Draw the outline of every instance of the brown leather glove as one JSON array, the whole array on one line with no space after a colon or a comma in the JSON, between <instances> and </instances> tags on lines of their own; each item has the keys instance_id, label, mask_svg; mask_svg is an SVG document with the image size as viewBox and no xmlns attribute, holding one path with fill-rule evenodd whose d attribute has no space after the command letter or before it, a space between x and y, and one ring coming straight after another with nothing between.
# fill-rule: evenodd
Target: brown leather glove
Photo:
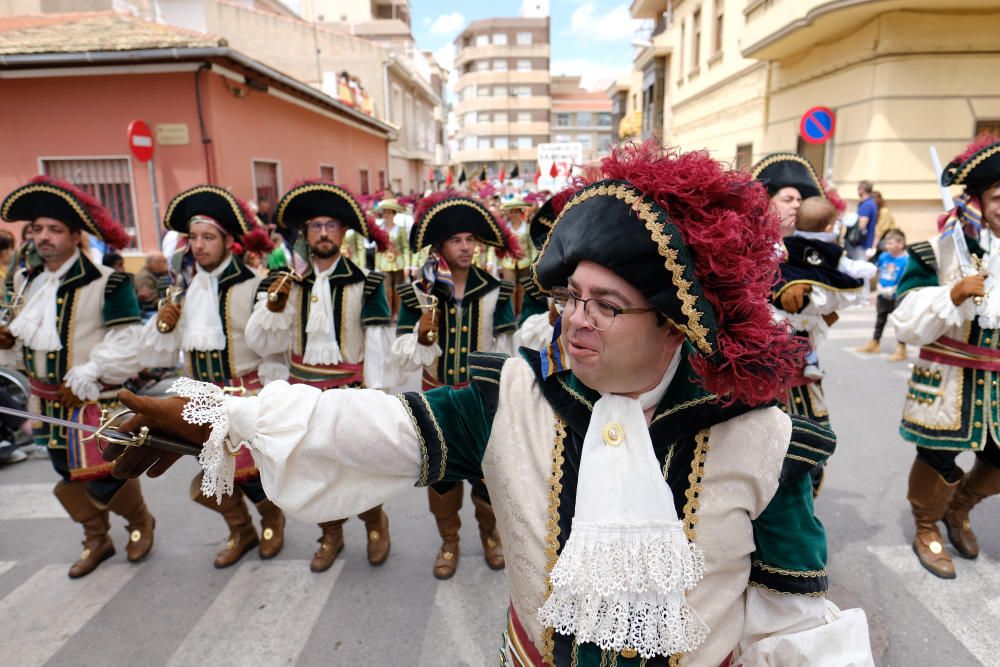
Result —
<instances>
[{"instance_id":1,"label":"brown leather glove","mask_svg":"<svg viewBox=\"0 0 1000 667\"><path fill-rule=\"evenodd\" d=\"M64 384L58 388L58 399L62 406L71 410L80 406L85 402L75 394L68 385Z\"/></svg>"},{"instance_id":2,"label":"brown leather glove","mask_svg":"<svg viewBox=\"0 0 1000 667\"><path fill-rule=\"evenodd\" d=\"M417 326L418 342L423 345L428 346L432 345L436 342L437 334L437 310L428 308L424 310L419 321Z\"/></svg>"},{"instance_id":3,"label":"brown leather glove","mask_svg":"<svg viewBox=\"0 0 1000 667\"><path fill-rule=\"evenodd\" d=\"M953 303L958 306L971 297L984 296L985 292L984 284L985 276L981 274L967 276L955 284L951 289L950 296Z\"/></svg>"},{"instance_id":4,"label":"brown leather glove","mask_svg":"<svg viewBox=\"0 0 1000 667\"><path fill-rule=\"evenodd\" d=\"M157 324L158 330L162 333L169 333L173 331L176 326L181 314L181 309L179 305L172 303L165 303L159 310L157 318Z\"/></svg>"},{"instance_id":5,"label":"brown leather glove","mask_svg":"<svg viewBox=\"0 0 1000 667\"><path fill-rule=\"evenodd\" d=\"M292 285L292 280L288 278L280 278L272 283L268 289L267 307L269 311L277 313L283 312L286 308Z\"/></svg>"},{"instance_id":6,"label":"brown leather glove","mask_svg":"<svg viewBox=\"0 0 1000 667\"><path fill-rule=\"evenodd\" d=\"M805 296L810 293L812 289L811 285L802 283L798 283L789 286L781 292L780 299L782 309L789 313L798 313L804 307L805 301Z\"/></svg>"},{"instance_id":7,"label":"brown leather glove","mask_svg":"<svg viewBox=\"0 0 1000 667\"><path fill-rule=\"evenodd\" d=\"M117 430L135 435L145 425L152 433L159 433L199 445L206 442L211 432L210 425L193 425L183 420L182 411L187 399L179 397L155 398L139 396L125 389L118 392L118 398L124 406L136 413ZM103 458L115 463L112 473L116 478L135 478L147 471L150 477L156 477L162 474L182 455L148 447L127 447L116 445L110 445L104 449Z\"/></svg>"},{"instance_id":8,"label":"brown leather glove","mask_svg":"<svg viewBox=\"0 0 1000 667\"><path fill-rule=\"evenodd\" d=\"M2 327L0 330L0 348L5 350L13 348L16 343L16 338L7 327Z\"/></svg>"},{"instance_id":9,"label":"brown leather glove","mask_svg":"<svg viewBox=\"0 0 1000 667\"><path fill-rule=\"evenodd\" d=\"M822 316L823 320L824 320L827 326L831 326L836 323L839 319L839 313L833 312Z\"/></svg>"}]
</instances>

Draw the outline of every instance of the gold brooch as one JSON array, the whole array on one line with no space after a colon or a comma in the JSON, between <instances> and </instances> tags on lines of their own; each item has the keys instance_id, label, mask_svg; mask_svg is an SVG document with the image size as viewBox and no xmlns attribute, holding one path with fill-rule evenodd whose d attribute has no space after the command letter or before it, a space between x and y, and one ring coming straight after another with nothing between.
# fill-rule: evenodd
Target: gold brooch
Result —
<instances>
[{"instance_id":1,"label":"gold brooch","mask_svg":"<svg viewBox=\"0 0 1000 667\"><path fill-rule=\"evenodd\" d=\"M608 422L603 427L603 438L606 444L606 445L614 447L620 446L624 441L624 431L621 425L616 422Z\"/></svg>"}]
</instances>

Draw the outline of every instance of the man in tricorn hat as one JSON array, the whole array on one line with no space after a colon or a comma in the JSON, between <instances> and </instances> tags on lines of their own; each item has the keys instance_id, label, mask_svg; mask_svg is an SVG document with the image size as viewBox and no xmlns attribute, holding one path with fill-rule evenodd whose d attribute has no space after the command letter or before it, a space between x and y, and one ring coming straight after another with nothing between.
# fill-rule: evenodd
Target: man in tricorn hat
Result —
<instances>
[{"instance_id":1,"label":"man in tricorn hat","mask_svg":"<svg viewBox=\"0 0 1000 667\"><path fill-rule=\"evenodd\" d=\"M360 203L350 192L334 183L316 180L298 184L282 197L276 209L276 223L283 228L296 231L305 244L308 266L302 278L291 279L286 273L267 278L267 296L259 299L246 326L247 345L262 356L289 355L290 382L305 384L322 389L363 386L374 389L387 389L401 382L389 353L394 339L383 283L383 273L363 270L340 252L348 229L384 250L387 245L386 233L364 214ZM366 527L368 561L373 565L383 564L390 552L388 519L380 504L359 514ZM329 570L344 545L343 518L321 523L322 535L310 566L315 573Z\"/></svg>"},{"instance_id":2,"label":"man in tricorn hat","mask_svg":"<svg viewBox=\"0 0 1000 667\"><path fill-rule=\"evenodd\" d=\"M468 384L473 373L469 355L476 352L511 351L511 337L516 325L511 305L512 283L497 280L472 264L476 246L481 244L504 253L520 254L510 230L479 201L450 193L439 193L422 199L410 235L410 248L415 254L427 249L428 258L423 267L421 278L400 287L401 307L397 329L399 336L392 349L403 370L423 369L422 385L424 390L442 386L462 387ZM442 541L434 566L434 575L444 580L453 576L458 566L460 517L459 511L463 503L463 484L456 480L438 480L428 487L429 506L435 518ZM485 483L475 478L471 494L487 565L493 569L504 568L501 543Z\"/></svg>"},{"instance_id":3,"label":"man in tricorn hat","mask_svg":"<svg viewBox=\"0 0 1000 667\"><path fill-rule=\"evenodd\" d=\"M900 304L891 316L899 341L922 346L910 379L900 429L901 437L916 445L917 453L910 472L908 494L916 526L913 548L923 567L941 578L955 578L955 566L943 543L938 524L943 518L951 544L962 558L977 558L980 548L970 524L970 511L985 498L1000 493L1000 423L996 411L1000 401L997 383L1000 374L1000 291L997 287L1000 261L1000 138L988 134L974 141L943 170L941 184L965 187L954 208L940 219L941 234L910 246L908 262L896 291ZM973 468L966 474L954 461L962 451L974 451L976 458Z\"/></svg>"},{"instance_id":4,"label":"man in tricorn hat","mask_svg":"<svg viewBox=\"0 0 1000 667\"><path fill-rule=\"evenodd\" d=\"M0 330L1 364L16 366L22 361L31 382L32 410L48 417L99 425L101 409L117 407L115 392L142 367L136 352L141 323L138 302L129 276L92 263L81 246L86 232L99 238L111 248L120 249L129 244L126 232L96 199L70 184L41 175L8 195L0 208L0 214L6 222L27 221L41 264L25 263L13 276L11 295L19 293L25 298L23 308L7 329ZM83 577L116 552L109 532L109 511L126 518L130 538L125 551L130 562L142 559L153 546L154 519L147 509L138 480L123 482L111 477L111 468L102 460L95 441L82 439L79 433L40 422L34 429L35 444L47 448L53 466L61 479L53 491L71 518L85 528L84 552L69 570L69 577Z\"/></svg>"},{"instance_id":5,"label":"man in tricorn hat","mask_svg":"<svg viewBox=\"0 0 1000 667\"><path fill-rule=\"evenodd\" d=\"M227 397L211 386L184 392L225 413L214 419L182 419L186 398L158 400L121 396L141 414L128 427L148 426L216 451L224 423L231 441L246 442L267 473L276 499L292 513L312 519L350 514L414 483L486 477L506 551L511 596L502 650L505 663L518 665L677 664L687 666L824 664L873 666L864 612L840 610L826 598L826 534L814 515L806 457L825 456L833 449L830 432L772 406L798 361L800 348L772 318L767 299L777 266L777 227L763 189L743 173L726 171L705 153L664 153L652 144L617 149L588 175L563 209L532 270L540 288L563 304L562 319L572 370L561 369L548 355L522 350L519 356L470 355L471 385L396 396L354 390L325 392L275 383L255 398ZM160 473L176 456L136 447L119 457L118 474Z\"/></svg>"},{"instance_id":6,"label":"man in tricorn hat","mask_svg":"<svg viewBox=\"0 0 1000 667\"><path fill-rule=\"evenodd\" d=\"M264 359L248 347L244 331L251 313L262 277L247 268L235 251L237 242L248 251L264 254L274 248L266 231L257 225L247 206L224 188L203 184L179 193L167 204L164 227L187 236L188 244L173 256L174 274L186 288L181 302L164 302L157 315L145 324L140 341L140 356L148 366L174 367L180 351L184 354L186 373L192 378L245 393L255 393L270 379L287 377L287 369L282 359ZM280 509L268 500L251 456L224 457L235 469L235 490L220 501L202 492L208 483L200 473L191 481L190 496L197 503L221 514L231 531L225 548L217 556L214 563L220 569L234 564L248 551L259 544L260 558L274 558L282 548L285 519ZM243 498L248 496L261 514L262 533L259 538Z\"/></svg>"}]
</instances>

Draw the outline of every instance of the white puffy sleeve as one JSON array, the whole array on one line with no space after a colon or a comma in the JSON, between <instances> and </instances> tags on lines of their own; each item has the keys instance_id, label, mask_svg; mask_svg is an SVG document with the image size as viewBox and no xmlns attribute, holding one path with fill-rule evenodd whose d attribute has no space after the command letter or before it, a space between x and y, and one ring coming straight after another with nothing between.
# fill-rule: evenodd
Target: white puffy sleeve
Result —
<instances>
[{"instance_id":1,"label":"white puffy sleeve","mask_svg":"<svg viewBox=\"0 0 1000 667\"><path fill-rule=\"evenodd\" d=\"M394 362L392 351L393 344L395 340L395 333L392 326L370 326L365 328L364 377L365 386L374 389L383 389L387 390L402 383L403 377L399 364Z\"/></svg>"},{"instance_id":2,"label":"white puffy sleeve","mask_svg":"<svg viewBox=\"0 0 1000 667\"><path fill-rule=\"evenodd\" d=\"M553 333L553 326L550 322L550 314L546 312L527 317L519 328L513 335L513 345L515 352L520 346L535 350L544 350L551 341Z\"/></svg>"},{"instance_id":3,"label":"white puffy sleeve","mask_svg":"<svg viewBox=\"0 0 1000 667\"><path fill-rule=\"evenodd\" d=\"M751 586L746 594L746 622L740 644L740 657L733 663L757 667L874 667L866 615L861 609L841 610L826 598L782 594Z\"/></svg>"},{"instance_id":4,"label":"white puffy sleeve","mask_svg":"<svg viewBox=\"0 0 1000 667\"><path fill-rule=\"evenodd\" d=\"M137 323L109 328L102 341L93 348L88 361L68 369L65 382L76 396L86 400L97 400L101 390L100 383L118 385L136 375L144 365L139 356L139 340L143 327Z\"/></svg>"},{"instance_id":5,"label":"white puffy sleeve","mask_svg":"<svg viewBox=\"0 0 1000 667\"><path fill-rule=\"evenodd\" d=\"M899 341L907 344L922 345L932 342L942 336L951 328L962 325L966 321L975 318L975 305L972 299L968 299L959 306L954 305L951 299L952 285L916 288L907 292L890 317Z\"/></svg>"},{"instance_id":6,"label":"white puffy sleeve","mask_svg":"<svg viewBox=\"0 0 1000 667\"><path fill-rule=\"evenodd\" d=\"M153 316L143 325L139 334L138 345L138 356L143 368L172 368L178 364L181 339L180 323L169 333L160 332L157 327L157 317Z\"/></svg>"},{"instance_id":7,"label":"white puffy sleeve","mask_svg":"<svg viewBox=\"0 0 1000 667\"><path fill-rule=\"evenodd\" d=\"M258 294L254 308L245 328L245 337L248 347L260 356L265 357L271 355L287 353L291 348L296 299L295 294L298 287L294 285L284 310L280 312L273 312L267 308L267 300L268 296L266 292Z\"/></svg>"},{"instance_id":8,"label":"white puffy sleeve","mask_svg":"<svg viewBox=\"0 0 1000 667\"><path fill-rule=\"evenodd\" d=\"M391 350L392 356L399 370L404 373L414 371L433 364L442 353L440 346L436 342L428 346L418 343L418 335L415 331L398 336L392 345Z\"/></svg>"}]
</instances>

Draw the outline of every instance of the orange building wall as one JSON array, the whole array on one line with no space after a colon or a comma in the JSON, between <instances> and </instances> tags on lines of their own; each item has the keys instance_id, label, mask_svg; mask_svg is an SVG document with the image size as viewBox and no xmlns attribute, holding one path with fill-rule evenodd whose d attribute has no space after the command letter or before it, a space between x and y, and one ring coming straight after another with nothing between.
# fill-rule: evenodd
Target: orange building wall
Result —
<instances>
[{"instance_id":1,"label":"orange building wall","mask_svg":"<svg viewBox=\"0 0 1000 667\"><path fill-rule=\"evenodd\" d=\"M142 248L145 252L158 246L147 165L131 157L125 132L131 119L143 119L151 128L160 123L187 123L190 143L183 146L155 146L154 160L161 217L171 196L184 189L208 180L195 103L195 73L185 72L0 79L0 134L3 140L0 197L39 173L42 157L128 157L132 168L136 210ZM298 179L318 177L320 163L336 165L338 181L357 191L359 187L358 169L368 167L373 188L378 169L387 169L387 141L383 138L265 93L254 91L240 99L229 92L221 76L204 71L201 84L204 115L217 184L228 188L241 199L253 198L252 158L279 161L280 188L287 189Z\"/></svg>"}]
</instances>

